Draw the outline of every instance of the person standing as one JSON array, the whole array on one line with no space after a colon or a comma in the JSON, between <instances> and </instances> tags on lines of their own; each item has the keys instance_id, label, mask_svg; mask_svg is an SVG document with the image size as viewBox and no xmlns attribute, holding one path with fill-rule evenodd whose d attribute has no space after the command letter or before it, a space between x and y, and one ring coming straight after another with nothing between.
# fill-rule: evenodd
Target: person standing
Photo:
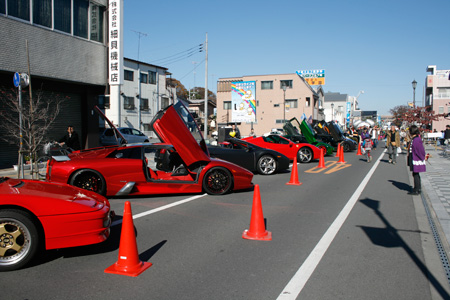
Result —
<instances>
[{"instance_id":1,"label":"person standing","mask_svg":"<svg viewBox=\"0 0 450 300\"><path fill-rule=\"evenodd\" d=\"M65 145L69 148L73 149L74 150L80 150L81 148L78 135L77 132L74 131L74 127L71 125L69 125L67 131L67 133L58 141L60 145L61 146Z\"/></svg>"},{"instance_id":2,"label":"person standing","mask_svg":"<svg viewBox=\"0 0 450 300\"><path fill-rule=\"evenodd\" d=\"M377 148L378 142L379 133L377 125L376 127L375 125L371 132L373 148L375 150Z\"/></svg>"},{"instance_id":3,"label":"person standing","mask_svg":"<svg viewBox=\"0 0 450 300\"><path fill-rule=\"evenodd\" d=\"M391 125L391 129L387 132L386 146L388 149L389 159L389 163L396 164L397 148L400 144L400 137L399 133L396 129L396 125Z\"/></svg>"},{"instance_id":4,"label":"person standing","mask_svg":"<svg viewBox=\"0 0 450 300\"><path fill-rule=\"evenodd\" d=\"M239 130L235 124L232 124L232 128L229 134L232 137L239 139L241 138L240 132Z\"/></svg>"},{"instance_id":5,"label":"person standing","mask_svg":"<svg viewBox=\"0 0 450 300\"><path fill-rule=\"evenodd\" d=\"M450 125L446 125L446 130L444 132L444 144L445 142L448 146L450 143Z\"/></svg>"},{"instance_id":6,"label":"person standing","mask_svg":"<svg viewBox=\"0 0 450 300\"><path fill-rule=\"evenodd\" d=\"M415 125L412 125L409 129L410 134L412 139L409 149L408 154L408 166L409 166L413 176L414 184L413 190L407 194L415 195L419 195L421 192L421 182L420 173L426 171L426 161L425 163L426 156L425 151L422 140L420 136L419 128Z\"/></svg>"}]
</instances>

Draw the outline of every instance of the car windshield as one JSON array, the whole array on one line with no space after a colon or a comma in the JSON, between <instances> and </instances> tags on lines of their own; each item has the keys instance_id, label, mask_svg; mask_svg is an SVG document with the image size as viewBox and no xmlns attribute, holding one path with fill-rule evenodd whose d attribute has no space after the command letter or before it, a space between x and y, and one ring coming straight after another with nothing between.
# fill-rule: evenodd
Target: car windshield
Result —
<instances>
[{"instance_id":1,"label":"car windshield","mask_svg":"<svg viewBox=\"0 0 450 300\"><path fill-rule=\"evenodd\" d=\"M300 126L300 124L296 118L294 118L290 120L286 123L283 128L288 134L292 136L295 135L300 135L301 131Z\"/></svg>"}]
</instances>

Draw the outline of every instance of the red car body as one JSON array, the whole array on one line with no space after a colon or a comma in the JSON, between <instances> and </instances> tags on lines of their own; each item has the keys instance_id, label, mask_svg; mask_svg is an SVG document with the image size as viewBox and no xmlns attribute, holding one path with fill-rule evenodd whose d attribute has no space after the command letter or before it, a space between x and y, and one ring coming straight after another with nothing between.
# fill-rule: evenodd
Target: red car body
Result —
<instances>
[{"instance_id":1,"label":"red car body","mask_svg":"<svg viewBox=\"0 0 450 300\"><path fill-rule=\"evenodd\" d=\"M102 242L108 238L111 221L110 205L108 200L100 195L65 184L48 183L40 181L12 179L5 177L0 177L0 271L10 270L19 268L27 263L37 254L39 249L54 249L87 245Z\"/></svg>"},{"instance_id":2,"label":"red car body","mask_svg":"<svg viewBox=\"0 0 450 300\"><path fill-rule=\"evenodd\" d=\"M194 120L187 110L180 102L176 105L172 105L161 111L155 116L150 125L163 143L156 144L134 144L122 146L114 146L81 151L62 158L55 157L50 161L46 177L48 181L67 183L110 196L137 195L148 195L182 193L200 193L204 191L210 194L223 194L233 190L247 189L253 187L252 180L253 174L247 170L234 164L224 161L210 158L206 145Z\"/></svg>"},{"instance_id":3,"label":"red car body","mask_svg":"<svg viewBox=\"0 0 450 300\"><path fill-rule=\"evenodd\" d=\"M281 136L277 135L267 135L269 136L251 137L243 138L243 140L261 147L274 150L283 154L291 160L293 160L296 155L297 157L297 161L303 163L307 163L315 159L319 159L321 154L320 149L317 147L307 143L295 143Z\"/></svg>"}]
</instances>

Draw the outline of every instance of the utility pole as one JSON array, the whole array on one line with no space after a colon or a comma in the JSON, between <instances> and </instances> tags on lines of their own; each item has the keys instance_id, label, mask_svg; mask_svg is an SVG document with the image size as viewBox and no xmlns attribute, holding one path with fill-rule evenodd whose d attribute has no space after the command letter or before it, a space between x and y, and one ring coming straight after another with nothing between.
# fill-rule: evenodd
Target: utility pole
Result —
<instances>
[{"instance_id":1,"label":"utility pole","mask_svg":"<svg viewBox=\"0 0 450 300\"><path fill-rule=\"evenodd\" d=\"M140 48L140 42L141 36L147 36L147 34L138 31L132 30L134 32L138 34L138 55L137 59L138 63L138 105L137 109L138 115L138 129L141 130L141 79L140 64L139 60Z\"/></svg>"},{"instance_id":2,"label":"utility pole","mask_svg":"<svg viewBox=\"0 0 450 300\"><path fill-rule=\"evenodd\" d=\"M204 110L205 114L204 119L204 136L205 140L207 138L208 130L207 125L208 127L208 35L206 32L205 51L205 97Z\"/></svg>"}]
</instances>

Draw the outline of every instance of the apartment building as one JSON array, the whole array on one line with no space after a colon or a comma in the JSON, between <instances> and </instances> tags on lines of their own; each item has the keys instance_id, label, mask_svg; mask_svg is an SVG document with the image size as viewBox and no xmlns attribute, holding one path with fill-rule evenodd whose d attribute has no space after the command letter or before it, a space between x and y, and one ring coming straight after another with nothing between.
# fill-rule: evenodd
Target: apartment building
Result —
<instances>
[{"instance_id":1,"label":"apartment building","mask_svg":"<svg viewBox=\"0 0 450 300\"><path fill-rule=\"evenodd\" d=\"M317 119L323 118L323 112L322 108L323 92L321 88L314 89L301 77L294 73L292 74L262 75L247 76L228 78L220 78L217 83L217 122L219 127L236 123L241 132L241 136L247 136L253 126L256 135L261 135L270 131L274 128L283 128L284 121L295 117L300 119L304 113L308 119L310 117ZM236 121L236 116L241 108L233 106L232 101L233 94L237 91L232 88L239 84L239 83L250 82L254 88L254 103L253 112L248 112L254 114L253 118L249 121Z\"/></svg>"},{"instance_id":2,"label":"apartment building","mask_svg":"<svg viewBox=\"0 0 450 300\"><path fill-rule=\"evenodd\" d=\"M450 70L438 70L436 65L431 65L427 67L427 72L432 73L426 77L426 93L425 104L426 106L431 105L433 110L436 114L450 114ZM441 117L437 120L432 122L432 130L436 129L438 132L446 129L445 126L450 124L450 119L448 118Z\"/></svg>"}]
</instances>

